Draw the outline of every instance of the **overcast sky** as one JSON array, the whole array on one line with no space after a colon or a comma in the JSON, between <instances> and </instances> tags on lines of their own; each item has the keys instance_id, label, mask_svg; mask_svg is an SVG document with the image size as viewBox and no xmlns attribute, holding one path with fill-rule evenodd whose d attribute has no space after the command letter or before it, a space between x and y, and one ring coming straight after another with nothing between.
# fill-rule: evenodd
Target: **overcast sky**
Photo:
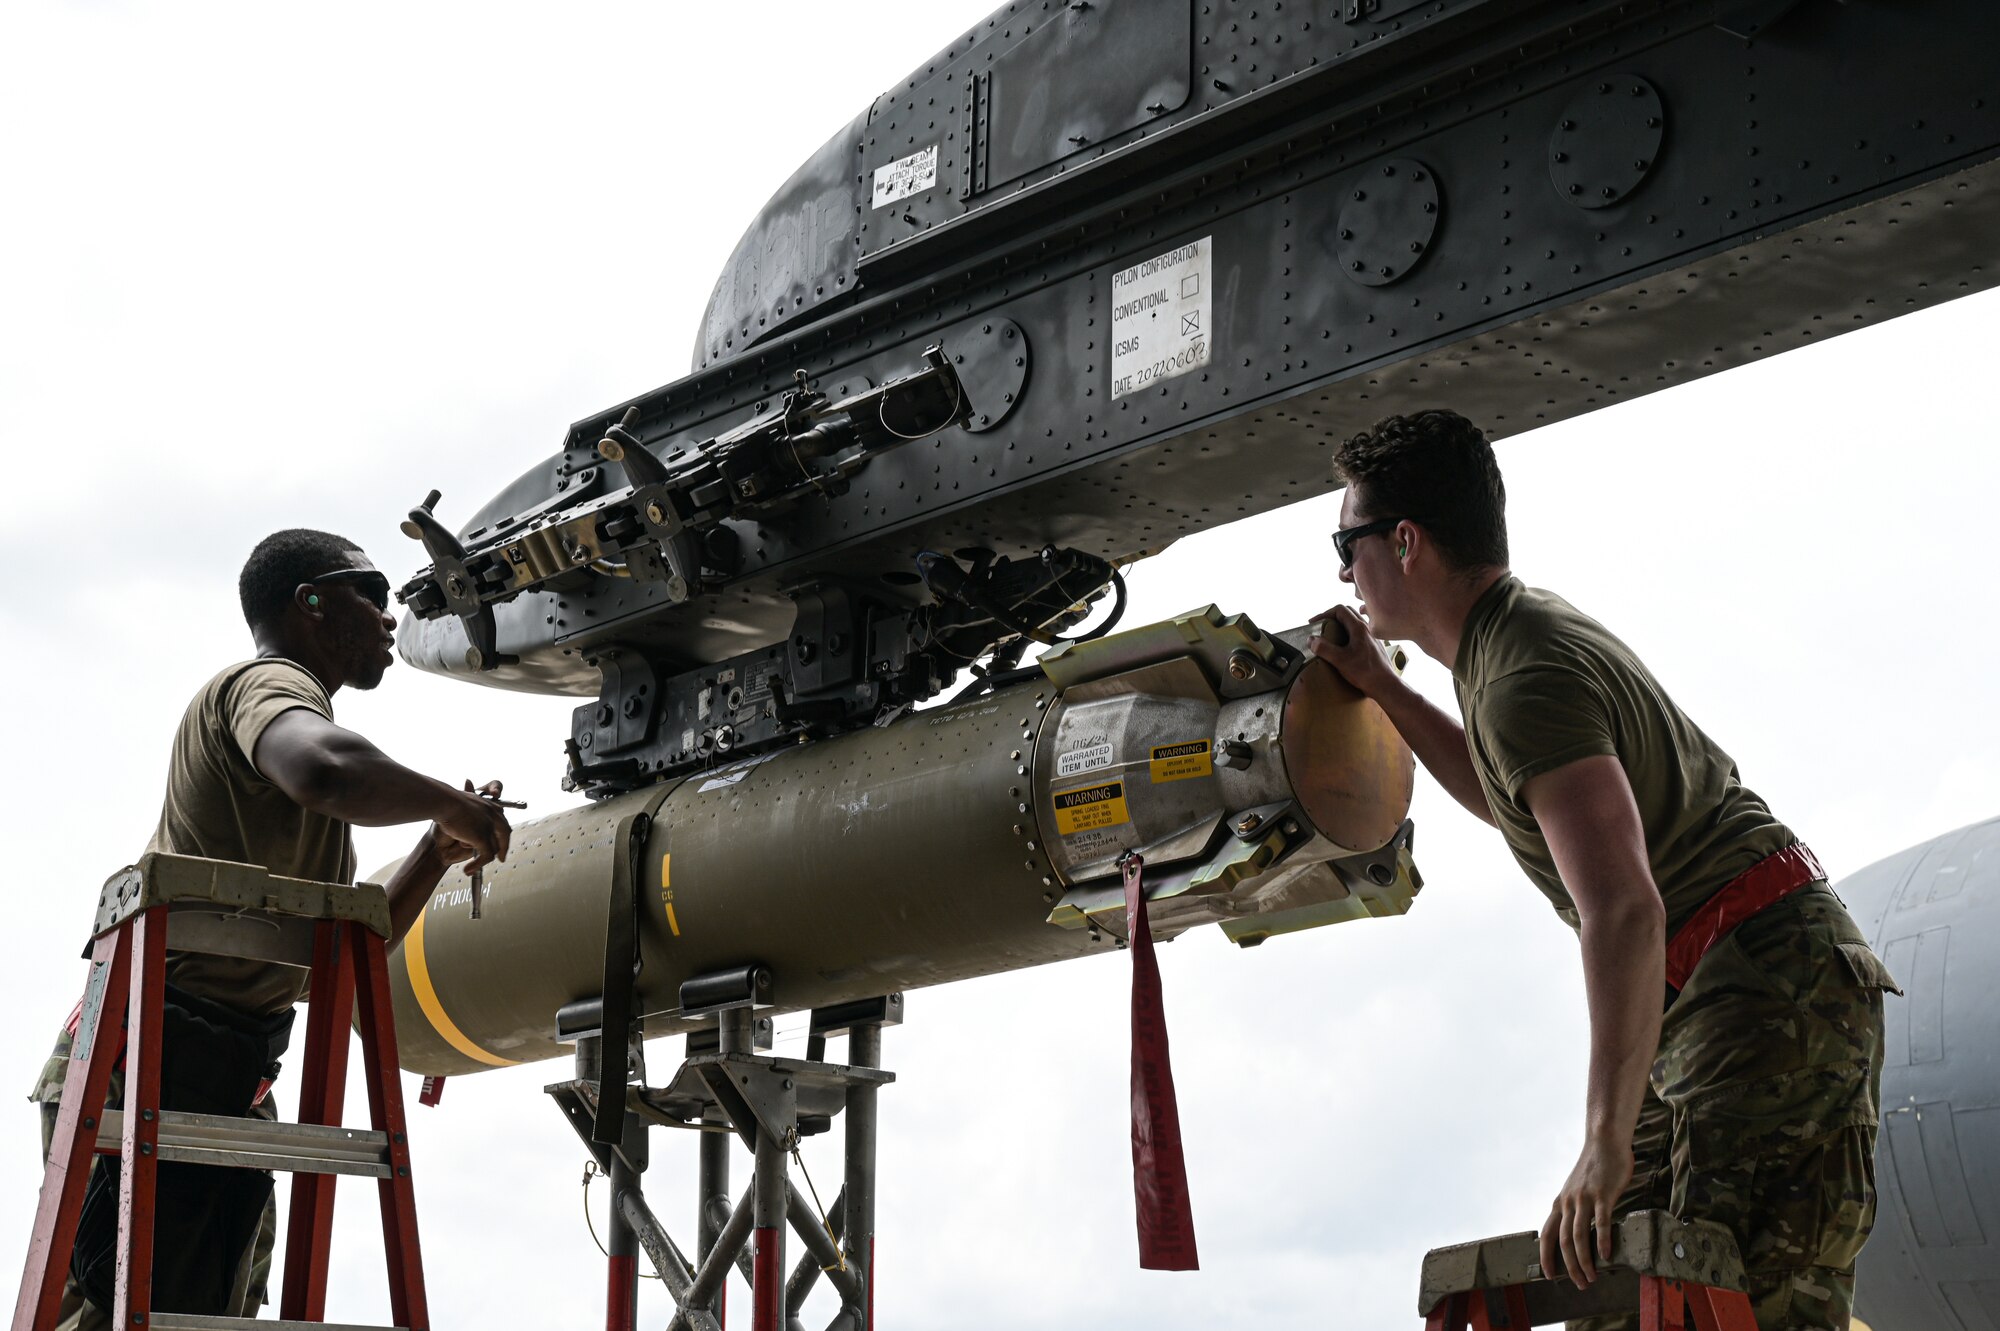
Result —
<instances>
[{"instance_id":1,"label":"overcast sky","mask_svg":"<svg viewBox=\"0 0 2000 1331\"><path fill-rule=\"evenodd\" d=\"M20 0L0 15L0 429L9 463L0 546L1 839L9 911L0 1066L23 1097L83 978L78 954L102 878L138 854L156 818L169 738L191 691L248 649L233 590L242 557L269 529L306 524L349 534L400 580L421 561L395 523L433 485L455 519L557 445L569 421L683 374L712 281L741 231L792 169L885 89L985 14L984 0L689 6L39 4ZM1207 929L1161 953L1204 1270L1177 1276L1136 1270L1126 1135L1125 958L1113 956L911 995L908 1024L886 1037L878 1307L883 1327L1383 1327L1412 1319L1419 1259L1429 1246L1536 1225L1580 1145L1584 1021L1575 944L1490 833L1420 777L1414 811L1426 890L1411 917L1310 932L1241 952ZM1837 875L2000 809L1994 567L1993 297L1988 294L1504 442L1517 570L1619 631ZM568 1071L559 1062L453 1080L440 1109L411 1109L430 1296L438 1327L596 1325L603 1269L582 1219L580 1147L539 1088ZM480 690L397 667L376 693L338 697L340 719L439 777L501 777L540 814L568 802L557 786L569 701ZM1327 499L1188 540L1132 572L1134 625L1210 601L1285 628L1337 598ZM387 1321L372 1189L343 1187L332 1316ZM39 1169L34 1113L20 1100L0 1122L0 1255L23 1253ZM661 1134L649 1183L658 1211L692 1243L690 1143ZM360 835L364 872L402 852L414 828ZM1449 707L1447 671L1419 658L1411 677ZM837 1155L807 1151L822 1198L839 1186ZM656 1325L667 1304L648 1281L641 1310Z\"/></svg>"}]
</instances>

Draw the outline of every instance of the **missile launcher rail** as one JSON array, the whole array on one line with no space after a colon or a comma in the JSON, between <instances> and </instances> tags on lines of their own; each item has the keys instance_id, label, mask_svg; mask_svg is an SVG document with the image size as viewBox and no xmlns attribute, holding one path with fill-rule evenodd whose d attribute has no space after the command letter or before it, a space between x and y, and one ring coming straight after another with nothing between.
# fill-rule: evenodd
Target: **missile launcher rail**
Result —
<instances>
[{"instance_id":1,"label":"missile launcher rail","mask_svg":"<svg viewBox=\"0 0 2000 1331\"><path fill-rule=\"evenodd\" d=\"M971 391L958 371L967 355L927 348L923 369L835 402L799 373L776 409L704 442L657 457L633 433L638 407L605 429L597 464L579 472L575 491L473 530L462 540L436 519L437 490L408 514L403 531L424 544L433 562L397 593L419 621L455 617L466 639L465 663L481 672L518 664L520 658L498 651L495 609L533 590L587 590L593 578L625 579L665 610L723 586L742 564L736 521L780 521L795 505L838 497L877 454L999 410L992 374L974 374ZM904 585L921 584L929 596L917 605L834 577L786 589L795 609L789 639L712 663L687 663L644 635L602 648L587 658L603 680L598 703L578 709L567 745L569 786L601 797L794 740L887 721L941 691L963 667L987 660L982 679L1012 671L1029 643L1051 644L1115 584L1120 603L1093 636L1111 628L1122 611L1122 582L1106 560L1045 545L1032 560L1011 560L984 549L921 553ZM1016 335L1010 328L995 343L1001 356ZM609 489L613 466L626 483Z\"/></svg>"}]
</instances>

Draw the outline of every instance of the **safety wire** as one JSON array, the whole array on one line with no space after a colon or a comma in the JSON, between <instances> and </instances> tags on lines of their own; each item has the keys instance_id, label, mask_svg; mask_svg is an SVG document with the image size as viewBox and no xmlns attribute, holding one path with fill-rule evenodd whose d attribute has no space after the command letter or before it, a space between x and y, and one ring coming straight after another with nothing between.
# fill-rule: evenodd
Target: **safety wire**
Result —
<instances>
[{"instance_id":1,"label":"safety wire","mask_svg":"<svg viewBox=\"0 0 2000 1331\"><path fill-rule=\"evenodd\" d=\"M798 451L796 438L788 433L785 439L796 466L801 474L822 497L828 497L829 493L820 474L806 467Z\"/></svg>"},{"instance_id":2,"label":"safety wire","mask_svg":"<svg viewBox=\"0 0 2000 1331\"><path fill-rule=\"evenodd\" d=\"M905 434L897 430L886 421L887 392L878 397L878 422L885 431L899 440L910 441L924 438L937 430L926 431L914 434ZM962 386L954 373L953 380L953 397L951 409L947 416L947 422L955 416L963 399Z\"/></svg>"},{"instance_id":3,"label":"safety wire","mask_svg":"<svg viewBox=\"0 0 2000 1331\"><path fill-rule=\"evenodd\" d=\"M602 1254L609 1258L610 1254L596 1232L588 1204L590 1184L593 1178L602 1173L595 1161L586 1161L582 1178L584 1213L586 1224L594 1242ZM663 1279L658 1274L640 1269L636 1273L646 1278Z\"/></svg>"},{"instance_id":4,"label":"safety wire","mask_svg":"<svg viewBox=\"0 0 2000 1331\"><path fill-rule=\"evenodd\" d=\"M844 1248L829 1221L811 1179L800 1152L796 1136L790 1144L790 1153L801 1174L806 1180L820 1223L833 1247L836 1255L836 1264L821 1266L822 1272L837 1270L846 1271L847 1267Z\"/></svg>"}]
</instances>

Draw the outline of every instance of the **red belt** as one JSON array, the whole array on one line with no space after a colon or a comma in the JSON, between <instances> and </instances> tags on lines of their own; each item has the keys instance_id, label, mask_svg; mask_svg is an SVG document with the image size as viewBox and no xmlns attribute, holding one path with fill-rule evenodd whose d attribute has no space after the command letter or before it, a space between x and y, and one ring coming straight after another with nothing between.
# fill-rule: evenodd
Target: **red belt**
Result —
<instances>
[{"instance_id":1,"label":"red belt","mask_svg":"<svg viewBox=\"0 0 2000 1331\"><path fill-rule=\"evenodd\" d=\"M1739 924L1798 889L1827 876L1812 852L1803 843L1796 843L1757 862L1718 891L1673 935L1666 948L1666 982L1675 991L1684 988L1698 964L1709 950Z\"/></svg>"}]
</instances>

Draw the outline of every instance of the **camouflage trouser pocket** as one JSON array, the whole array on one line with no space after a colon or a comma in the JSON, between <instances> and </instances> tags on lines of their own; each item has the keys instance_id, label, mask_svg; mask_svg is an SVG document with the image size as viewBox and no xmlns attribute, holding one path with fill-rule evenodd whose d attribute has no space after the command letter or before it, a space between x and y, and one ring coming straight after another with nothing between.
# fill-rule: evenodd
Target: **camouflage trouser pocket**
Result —
<instances>
[{"instance_id":1,"label":"camouflage trouser pocket","mask_svg":"<svg viewBox=\"0 0 2000 1331\"><path fill-rule=\"evenodd\" d=\"M1815 1267L1850 1268L1875 1213L1872 1154L1877 1114L1868 1059L1815 1066L1725 1087L1688 1103L1683 1122L1687 1168L1676 1195L1676 1212L1722 1222L1747 1241L1742 1255L1747 1272Z\"/></svg>"},{"instance_id":2,"label":"camouflage trouser pocket","mask_svg":"<svg viewBox=\"0 0 2000 1331\"><path fill-rule=\"evenodd\" d=\"M1856 988L1882 990L1900 995L1904 993L1886 966L1865 943L1844 942L1836 945L1836 951L1845 973Z\"/></svg>"},{"instance_id":3,"label":"camouflage trouser pocket","mask_svg":"<svg viewBox=\"0 0 2000 1331\"><path fill-rule=\"evenodd\" d=\"M1820 1148L1820 1179L1822 1206L1821 1244L1816 1265L1839 1271L1852 1271L1872 1228L1876 1212L1874 1161L1878 1133L1875 1127L1858 1125L1841 1130Z\"/></svg>"}]
</instances>

